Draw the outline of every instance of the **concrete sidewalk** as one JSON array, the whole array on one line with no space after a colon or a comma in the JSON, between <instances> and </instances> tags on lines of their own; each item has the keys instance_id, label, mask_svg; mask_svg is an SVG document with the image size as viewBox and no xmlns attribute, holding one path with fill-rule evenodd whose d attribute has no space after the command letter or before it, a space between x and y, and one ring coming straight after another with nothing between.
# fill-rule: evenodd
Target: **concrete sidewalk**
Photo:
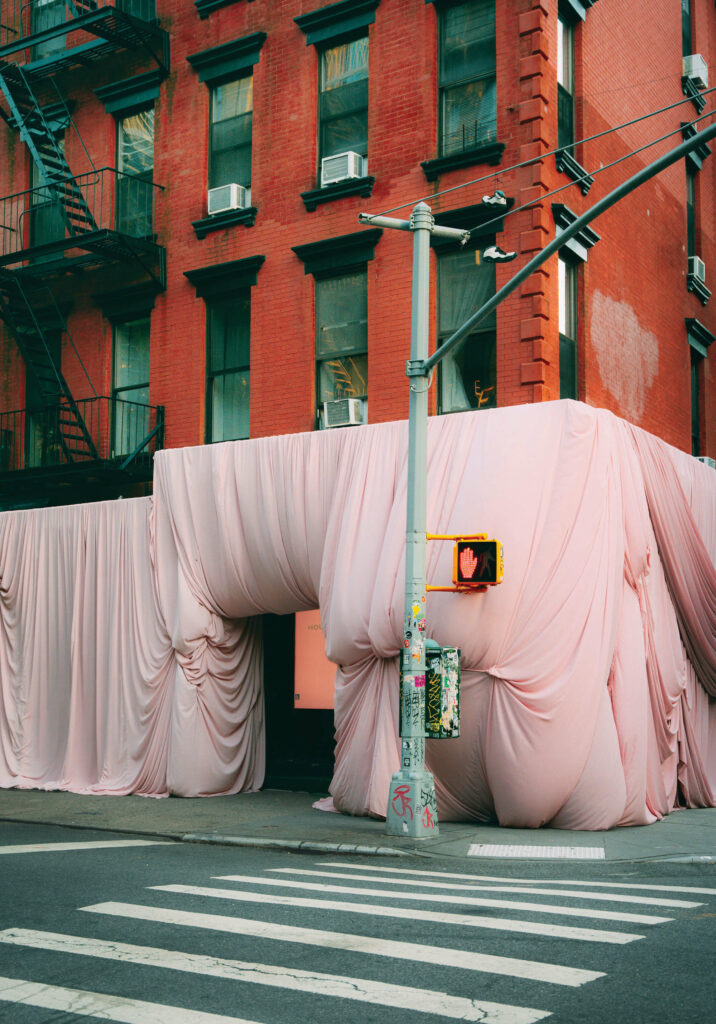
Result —
<instances>
[{"instance_id":1,"label":"concrete sidewalk","mask_svg":"<svg viewBox=\"0 0 716 1024\"><path fill-rule=\"evenodd\" d=\"M716 809L680 810L652 826L620 828L604 832L511 829L476 823L441 823L438 837L422 841L386 835L384 822L315 810L311 804L323 794L271 790L225 797L152 799L134 796L92 796L33 790L0 790L0 844L3 822L39 823L161 837L177 840L349 853L381 854L391 856L420 854L444 858L469 858L472 863L485 858L566 859L621 862L673 860L716 865Z\"/></svg>"}]
</instances>

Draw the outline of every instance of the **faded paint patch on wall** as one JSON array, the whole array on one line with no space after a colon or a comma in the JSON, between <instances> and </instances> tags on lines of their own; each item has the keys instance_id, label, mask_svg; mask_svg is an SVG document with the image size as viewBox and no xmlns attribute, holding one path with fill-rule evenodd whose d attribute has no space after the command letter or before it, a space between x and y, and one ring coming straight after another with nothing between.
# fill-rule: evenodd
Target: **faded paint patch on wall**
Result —
<instances>
[{"instance_id":1,"label":"faded paint patch on wall","mask_svg":"<svg viewBox=\"0 0 716 1024\"><path fill-rule=\"evenodd\" d=\"M659 363L659 350L657 337L651 332L642 327L632 307L625 302L615 300L597 290L593 295L591 306L590 339L596 356L602 383L620 405L622 415L635 422L639 422L643 416L649 390L657 375Z\"/></svg>"}]
</instances>

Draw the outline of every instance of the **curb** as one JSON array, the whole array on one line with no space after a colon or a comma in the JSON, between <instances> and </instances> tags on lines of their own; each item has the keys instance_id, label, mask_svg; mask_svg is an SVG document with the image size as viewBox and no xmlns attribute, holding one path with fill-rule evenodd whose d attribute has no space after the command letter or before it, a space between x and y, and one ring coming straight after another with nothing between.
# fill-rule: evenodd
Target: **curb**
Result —
<instances>
[{"instance_id":1,"label":"curb","mask_svg":"<svg viewBox=\"0 0 716 1024\"><path fill-rule=\"evenodd\" d=\"M288 840L253 837L240 837L209 834L186 834L178 838L186 843L225 845L290 850L305 852L322 852L400 857L409 855L413 852L388 847L346 843L316 842L301 840Z\"/></svg>"}]
</instances>

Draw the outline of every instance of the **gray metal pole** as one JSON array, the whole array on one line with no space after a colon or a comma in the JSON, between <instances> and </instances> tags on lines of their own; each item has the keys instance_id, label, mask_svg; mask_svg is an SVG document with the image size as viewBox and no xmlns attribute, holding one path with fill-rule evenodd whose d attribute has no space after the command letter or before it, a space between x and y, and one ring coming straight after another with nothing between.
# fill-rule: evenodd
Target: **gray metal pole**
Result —
<instances>
[{"instance_id":1,"label":"gray metal pole","mask_svg":"<svg viewBox=\"0 0 716 1024\"><path fill-rule=\"evenodd\" d=\"M408 467L407 486L404 639L401 661L400 710L401 730L401 768L391 779L386 820L386 834L425 838L438 834L434 778L425 768L425 645L427 473L428 374L410 375ZM411 355L409 366L424 362L428 354L430 237L434 222L429 205L421 202L414 209L410 223L413 236Z\"/></svg>"}]
</instances>

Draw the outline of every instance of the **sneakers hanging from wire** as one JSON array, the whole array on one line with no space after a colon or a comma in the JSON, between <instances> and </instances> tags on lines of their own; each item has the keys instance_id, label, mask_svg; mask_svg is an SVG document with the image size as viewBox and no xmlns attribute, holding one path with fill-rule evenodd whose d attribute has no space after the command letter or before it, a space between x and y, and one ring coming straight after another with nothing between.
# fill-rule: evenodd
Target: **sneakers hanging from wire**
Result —
<instances>
[{"instance_id":1,"label":"sneakers hanging from wire","mask_svg":"<svg viewBox=\"0 0 716 1024\"><path fill-rule=\"evenodd\" d=\"M512 261L517 257L517 252L506 252L498 246L494 245L485 249L482 254L482 258L487 262L500 263Z\"/></svg>"},{"instance_id":2,"label":"sneakers hanging from wire","mask_svg":"<svg viewBox=\"0 0 716 1024\"><path fill-rule=\"evenodd\" d=\"M507 207L507 199L503 191L498 189L491 195L483 196L481 201L483 205L497 207Z\"/></svg>"}]
</instances>

